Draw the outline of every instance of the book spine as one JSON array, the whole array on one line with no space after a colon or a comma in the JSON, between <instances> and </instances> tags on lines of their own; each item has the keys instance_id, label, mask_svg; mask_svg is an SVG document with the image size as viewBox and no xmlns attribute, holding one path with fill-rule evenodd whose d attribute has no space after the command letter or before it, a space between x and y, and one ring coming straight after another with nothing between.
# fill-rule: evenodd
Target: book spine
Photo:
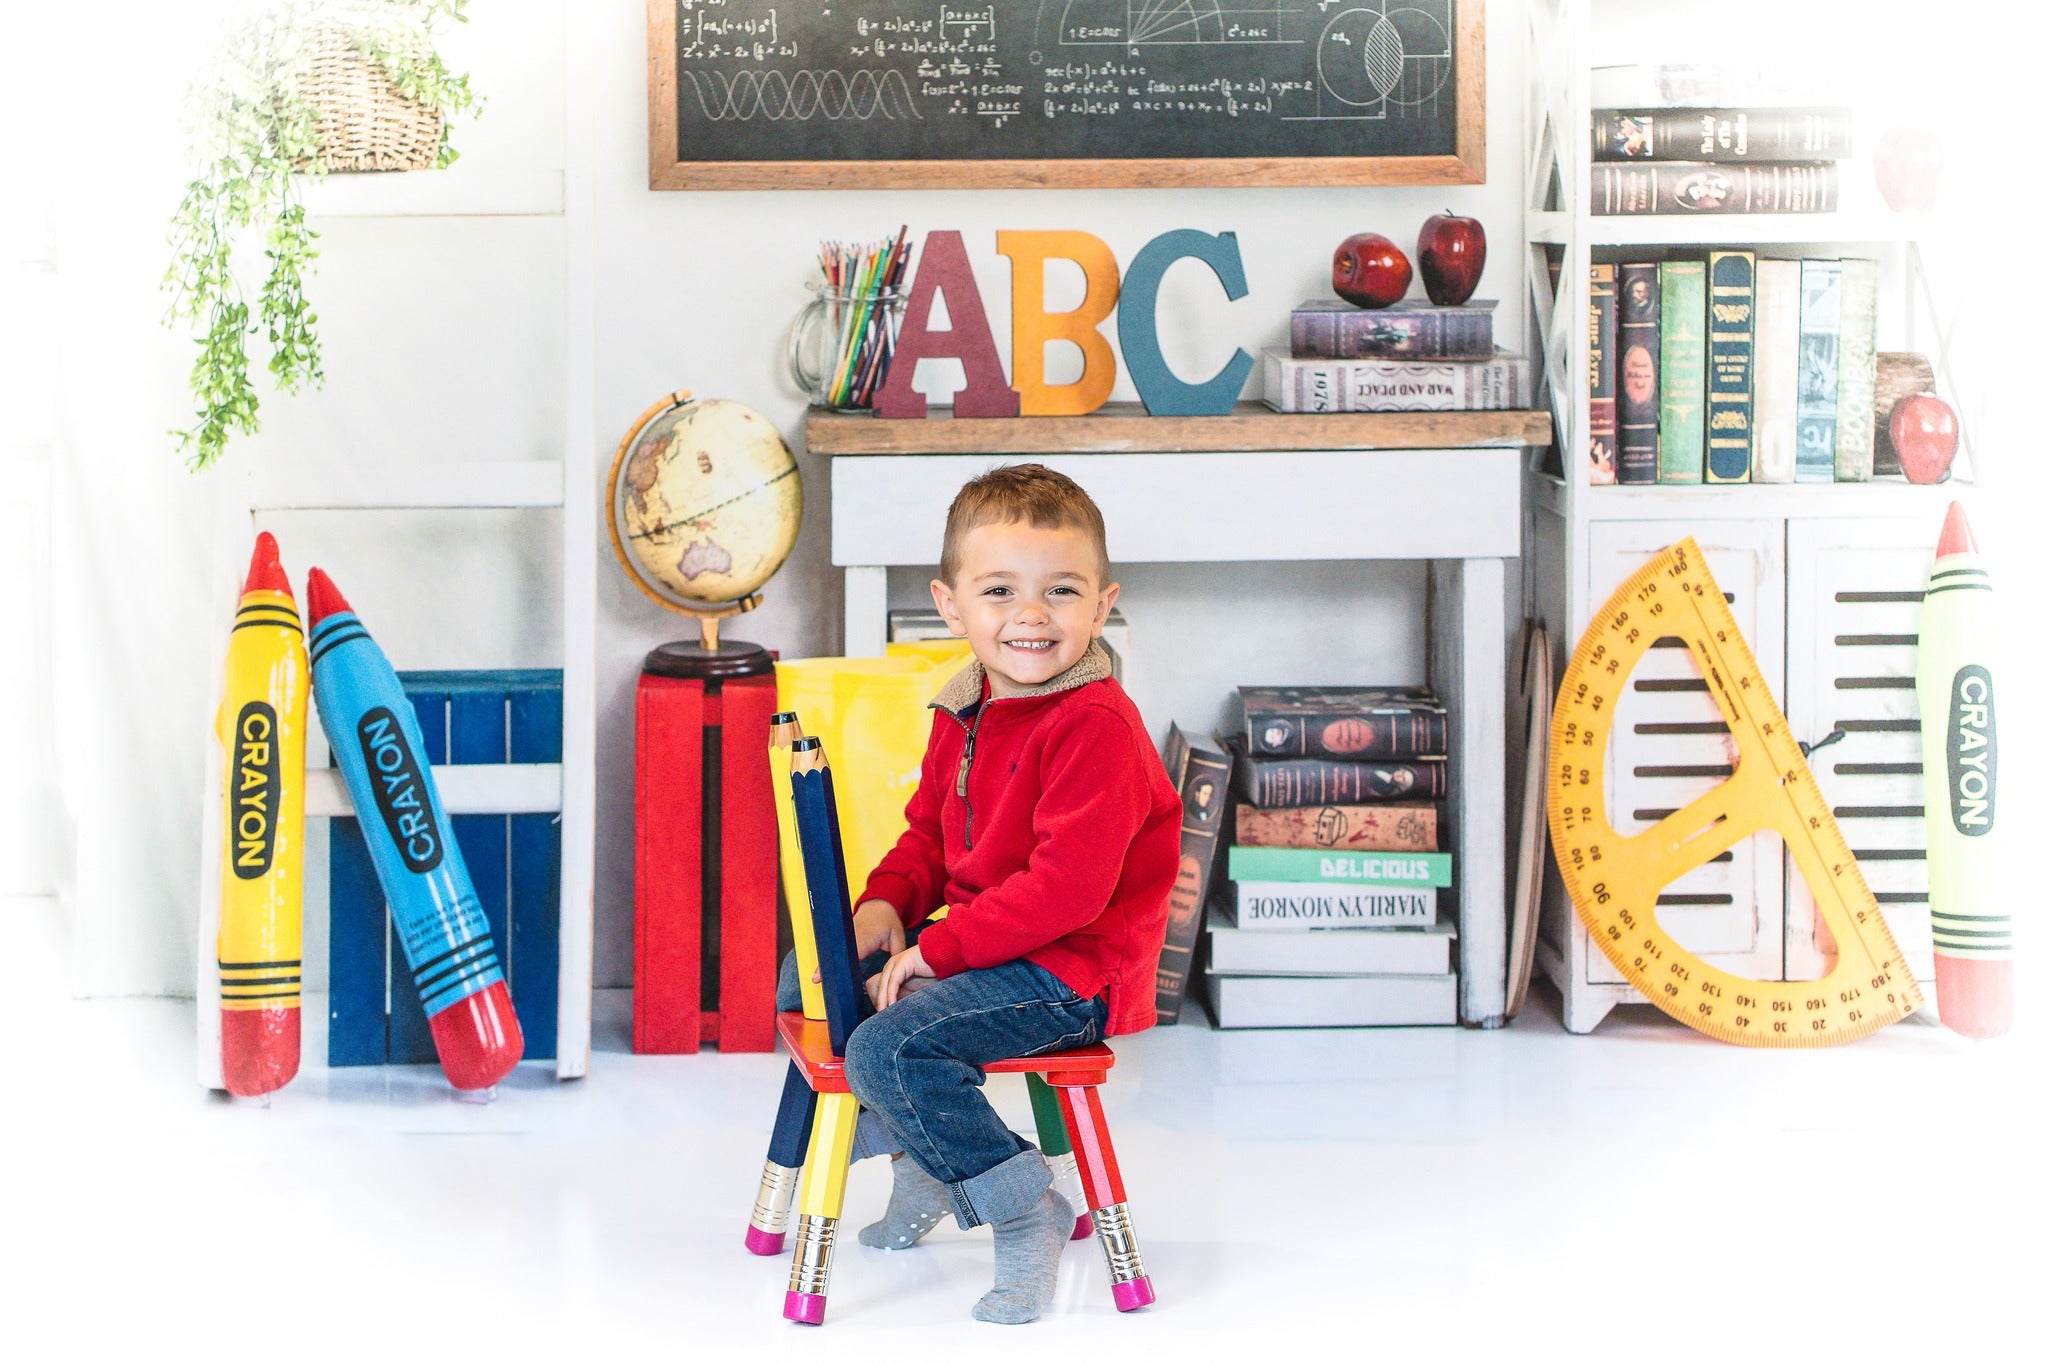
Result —
<instances>
[{"instance_id":1,"label":"book spine","mask_svg":"<svg viewBox=\"0 0 2048 1365\"><path fill-rule=\"evenodd\" d=\"M1840 299L1834 476L1836 482L1867 482L1873 477L1875 453L1876 337L1878 303L1878 262L1867 259L1843 260Z\"/></svg>"},{"instance_id":2,"label":"book spine","mask_svg":"<svg viewBox=\"0 0 2048 1365\"><path fill-rule=\"evenodd\" d=\"M1348 359L1380 357L1482 359L1495 354L1491 311L1481 309L1426 312L1397 312L1363 309L1350 310L1298 309L1291 314L1290 337L1292 355L1297 358Z\"/></svg>"},{"instance_id":3,"label":"book spine","mask_svg":"<svg viewBox=\"0 0 2048 1365\"><path fill-rule=\"evenodd\" d=\"M1659 267L1660 318L1658 483L1667 484L1696 484L1702 482L1705 433L1706 292L1703 261L1666 261Z\"/></svg>"},{"instance_id":4,"label":"book spine","mask_svg":"<svg viewBox=\"0 0 2048 1365\"><path fill-rule=\"evenodd\" d=\"M1588 435L1589 481L1590 485L1613 485L1616 478L1616 391L1614 370L1617 320L1615 267L1611 264L1592 265L1589 290L1588 353L1589 414Z\"/></svg>"},{"instance_id":5,"label":"book spine","mask_svg":"<svg viewBox=\"0 0 2048 1365\"><path fill-rule=\"evenodd\" d=\"M1238 765L1240 796L1260 808L1332 805L1377 800L1437 800L1446 794L1446 765L1439 761L1379 764L1313 758L1248 760Z\"/></svg>"},{"instance_id":6,"label":"book spine","mask_svg":"<svg viewBox=\"0 0 2048 1365\"><path fill-rule=\"evenodd\" d=\"M1240 930L1350 926L1358 927L1428 925L1436 919L1436 891L1325 888L1310 884L1239 882L1235 884L1234 912Z\"/></svg>"},{"instance_id":7,"label":"book spine","mask_svg":"<svg viewBox=\"0 0 2048 1365\"><path fill-rule=\"evenodd\" d=\"M1618 267L1618 315L1617 332L1620 357L1617 374L1618 482L1624 484L1648 484L1657 482L1659 431L1658 375L1660 295L1656 263L1624 264Z\"/></svg>"},{"instance_id":8,"label":"book spine","mask_svg":"<svg viewBox=\"0 0 2048 1365\"><path fill-rule=\"evenodd\" d=\"M1749 251L1715 251L1708 257L1708 410L1705 478L1708 483L1746 483L1751 477L1755 303L1755 256Z\"/></svg>"},{"instance_id":9,"label":"book spine","mask_svg":"<svg viewBox=\"0 0 2048 1365\"><path fill-rule=\"evenodd\" d=\"M1730 108L1595 108L1592 119L1593 157L1597 161L1709 161L1718 163L1756 161L1832 161L1847 158L1851 149L1851 114L1846 107Z\"/></svg>"},{"instance_id":10,"label":"book spine","mask_svg":"<svg viewBox=\"0 0 2048 1365\"><path fill-rule=\"evenodd\" d=\"M1806 259L1801 262L1801 277L1797 425L1796 482L1832 482L1834 477L1841 286L1841 262L1833 260Z\"/></svg>"},{"instance_id":11,"label":"book spine","mask_svg":"<svg viewBox=\"0 0 2048 1365\"><path fill-rule=\"evenodd\" d=\"M1437 850L1436 808L1428 805L1325 806L1263 810L1240 804L1235 808L1235 843L1246 847L1317 848L1349 851L1428 852Z\"/></svg>"},{"instance_id":12,"label":"book spine","mask_svg":"<svg viewBox=\"0 0 2048 1365\"><path fill-rule=\"evenodd\" d=\"M1205 905L1219 847L1223 810L1230 780L1229 761L1189 745L1176 729L1169 737L1170 755L1176 743L1187 752L1180 776L1183 817L1178 871L1168 897L1169 918L1155 978L1155 1004L1161 1024L1176 1022L1186 996Z\"/></svg>"},{"instance_id":13,"label":"book spine","mask_svg":"<svg viewBox=\"0 0 2048 1365\"><path fill-rule=\"evenodd\" d=\"M1485 360L1296 359L1273 347L1265 353L1263 394L1267 405L1281 412L1446 411L1508 410L1527 406L1531 377L1528 359L1511 353L1499 353Z\"/></svg>"},{"instance_id":14,"label":"book spine","mask_svg":"<svg viewBox=\"0 0 2048 1365\"><path fill-rule=\"evenodd\" d=\"M1451 885L1452 859L1448 853L1383 853L1232 845L1228 851L1227 876L1238 882L1278 882L1333 886L1381 887L1402 889L1443 888Z\"/></svg>"},{"instance_id":15,"label":"book spine","mask_svg":"<svg viewBox=\"0 0 2048 1365\"><path fill-rule=\"evenodd\" d=\"M1836 207L1840 180L1835 162L1781 162L1727 165L1693 162L1600 162L1591 167L1591 211L1596 217L1663 214L1780 213L1832 212Z\"/></svg>"},{"instance_id":16,"label":"book spine","mask_svg":"<svg viewBox=\"0 0 2048 1365\"><path fill-rule=\"evenodd\" d=\"M1369 711L1306 716L1292 712L1268 712L1245 708L1246 752L1256 757L1322 757L1352 760L1377 759L1442 758L1447 754L1448 718L1441 710L1376 709Z\"/></svg>"},{"instance_id":17,"label":"book spine","mask_svg":"<svg viewBox=\"0 0 2048 1365\"><path fill-rule=\"evenodd\" d=\"M1752 481L1758 483L1793 483L1796 465L1800 322L1801 264L1798 260L1760 260L1756 268L1757 299L1753 373L1754 383Z\"/></svg>"}]
</instances>

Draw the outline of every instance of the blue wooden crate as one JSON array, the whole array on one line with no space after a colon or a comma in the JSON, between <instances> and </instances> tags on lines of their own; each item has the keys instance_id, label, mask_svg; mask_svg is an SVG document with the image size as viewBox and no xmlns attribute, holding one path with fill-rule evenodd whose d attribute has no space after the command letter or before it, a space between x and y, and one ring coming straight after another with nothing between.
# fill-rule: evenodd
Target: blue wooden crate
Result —
<instances>
[{"instance_id":1,"label":"blue wooden crate","mask_svg":"<svg viewBox=\"0 0 2048 1365\"><path fill-rule=\"evenodd\" d=\"M357 821L337 817L330 832L329 1066L434 1063L438 1058ZM452 827L499 953L529 1059L552 1058L556 1051L560 841L555 814L453 816ZM561 762L561 672L557 670L432 671L399 672L399 679L414 707L430 765Z\"/></svg>"}]
</instances>

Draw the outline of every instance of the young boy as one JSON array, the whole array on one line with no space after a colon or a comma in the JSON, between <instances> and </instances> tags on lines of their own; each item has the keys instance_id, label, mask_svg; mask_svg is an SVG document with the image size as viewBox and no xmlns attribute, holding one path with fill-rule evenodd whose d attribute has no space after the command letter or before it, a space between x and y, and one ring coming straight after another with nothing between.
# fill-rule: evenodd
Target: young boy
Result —
<instances>
[{"instance_id":1,"label":"young boy","mask_svg":"<svg viewBox=\"0 0 2048 1365\"><path fill-rule=\"evenodd\" d=\"M1076 1213L1054 1189L1044 1156L1000 1120L980 1090L987 1061L1071 1048L1153 1025L1155 977L1178 860L1180 804L1140 716L1095 642L1115 601L1100 510L1072 479L1037 464L997 468L969 482L951 503L933 599L954 634L968 638L975 660L941 691L917 789L906 810L909 827L869 877L854 914L858 953L891 953L867 985L879 1011L854 1029L845 1051L848 1083L866 1110L855 1153L894 1152L892 1194L885 1218L860 1232L863 1245L900 1249L914 1244L950 1210L963 1228L992 1224L996 1250L995 1285L972 1311L981 1321L1027 1323L1049 1304Z\"/></svg>"}]
</instances>

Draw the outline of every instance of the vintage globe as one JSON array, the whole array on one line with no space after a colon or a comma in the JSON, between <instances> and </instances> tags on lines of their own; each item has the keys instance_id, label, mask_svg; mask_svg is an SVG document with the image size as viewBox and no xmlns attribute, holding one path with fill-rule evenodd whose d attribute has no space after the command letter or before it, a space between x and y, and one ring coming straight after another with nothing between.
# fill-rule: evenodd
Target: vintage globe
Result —
<instances>
[{"instance_id":1,"label":"vintage globe","mask_svg":"<svg viewBox=\"0 0 2048 1365\"><path fill-rule=\"evenodd\" d=\"M692 400L684 392L654 406L627 436L614 463L609 508L613 546L627 572L644 591L670 609L702 617L751 608L755 594L788 558L802 515L802 487L795 458L775 427L758 413L738 403L719 399Z\"/></svg>"}]
</instances>

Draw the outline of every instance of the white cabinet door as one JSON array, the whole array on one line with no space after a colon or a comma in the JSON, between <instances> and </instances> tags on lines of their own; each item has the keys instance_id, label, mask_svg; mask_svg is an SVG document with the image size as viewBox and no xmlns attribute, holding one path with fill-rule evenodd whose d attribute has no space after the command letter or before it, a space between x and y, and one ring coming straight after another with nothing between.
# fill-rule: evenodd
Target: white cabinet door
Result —
<instances>
[{"instance_id":1,"label":"white cabinet door","mask_svg":"<svg viewBox=\"0 0 2048 1365\"><path fill-rule=\"evenodd\" d=\"M1653 644L1633 673L1617 709L1607 775L1610 824L1622 835L1638 832L1715 787L1732 773L1736 754L1731 737L1690 651L1673 636ZM1600 603L1652 555L1690 534L1697 541L1774 696L1784 697L1785 617L1784 522L1772 521L1594 522L1590 528L1589 601ZM1721 969L1754 979L1779 980L1783 972L1784 882L1782 845L1775 835L1762 835L1673 880L1658 897L1658 921L1679 943ZM1589 981L1619 984L1626 979L1596 949L1586 955Z\"/></svg>"},{"instance_id":2,"label":"white cabinet door","mask_svg":"<svg viewBox=\"0 0 2048 1365\"><path fill-rule=\"evenodd\" d=\"M1914 690L1920 605L1940 525L1920 519L1797 520L1788 525L1788 581L1799 586L1788 606L1787 716L1795 736L1811 745L1839 727L1846 738L1811 754L1808 760L1911 971L1923 982L1932 978L1918 706ZM1796 868L1787 874L1785 954L1786 979L1816 979L1832 966L1834 945Z\"/></svg>"}]
</instances>

